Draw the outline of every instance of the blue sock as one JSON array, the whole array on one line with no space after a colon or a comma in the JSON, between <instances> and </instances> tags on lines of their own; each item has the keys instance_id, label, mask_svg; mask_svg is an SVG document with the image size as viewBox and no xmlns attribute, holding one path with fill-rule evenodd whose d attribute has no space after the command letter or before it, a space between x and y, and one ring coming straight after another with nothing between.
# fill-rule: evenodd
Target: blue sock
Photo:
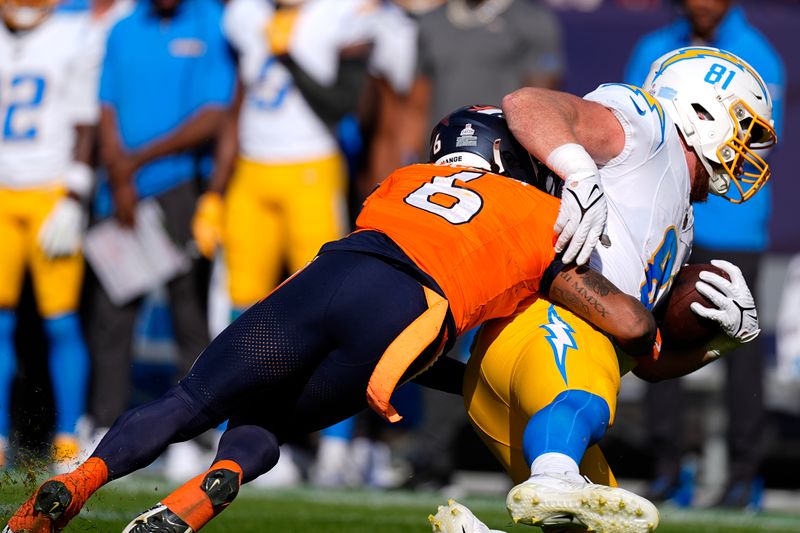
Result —
<instances>
[{"instance_id":1,"label":"blue sock","mask_svg":"<svg viewBox=\"0 0 800 533\"><path fill-rule=\"evenodd\" d=\"M320 434L325 437L337 438L348 441L352 440L355 429L355 417L351 417L338 423L321 430Z\"/></svg>"},{"instance_id":2,"label":"blue sock","mask_svg":"<svg viewBox=\"0 0 800 533\"><path fill-rule=\"evenodd\" d=\"M585 391L577 390L568 390L561 393L547 406L534 415L528 423L523 435L523 451L527 462L530 466L536 458L545 453L555 452L569 456L579 465L587 447L598 441L605 434L610 417L610 411L607 403L603 398Z\"/></svg>"},{"instance_id":3,"label":"blue sock","mask_svg":"<svg viewBox=\"0 0 800 533\"><path fill-rule=\"evenodd\" d=\"M49 358L49 366L53 389L56 412L56 433L74 433L78 418L84 414L88 381L89 365L88 351L84 342L77 314L69 313L58 317L44 320L44 327L50 343Z\"/></svg>"},{"instance_id":4,"label":"blue sock","mask_svg":"<svg viewBox=\"0 0 800 533\"><path fill-rule=\"evenodd\" d=\"M7 438L10 431L11 389L12 384L16 371L16 357L14 343L14 334L16 323L16 318L13 311L3 308L0 312L0 437Z\"/></svg>"}]
</instances>

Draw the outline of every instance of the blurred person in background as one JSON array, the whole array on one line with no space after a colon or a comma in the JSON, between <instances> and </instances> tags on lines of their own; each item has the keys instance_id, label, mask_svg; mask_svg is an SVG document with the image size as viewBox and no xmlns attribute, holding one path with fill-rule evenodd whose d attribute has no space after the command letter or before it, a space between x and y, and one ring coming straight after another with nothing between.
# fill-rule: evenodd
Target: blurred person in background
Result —
<instances>
[{"instance_id":1,"label":"blurred person in background","mask_svg":"<svg viewBox=\"0 0 800 533\"><path fill-rule=\"evenodd\" d=\"M427 146L427 135L440 119L461 106L474 104L499 105L505 95L523 87L530 86L555 89L559 87L565 66L561 23L547 6L526 0L448 0L438 7L419 16L418 77L412 89L404 126L415 135L409 147L418 154ZM466 417L456 405L457 399L439 396L435 391L420 391L424 396L424 418L422 431L426 436L425 443L410 454L417 473L411 483L446 484L452 470L453 454L445 452L454 440L459 429L468 426ZM462 359L466 359L471 337L466 335L456 347Z\"/></svg>"},{"instance_id":2,"label":"blurred person in background","mask_svg":"<svg viewBox=\"0 0 800 533\"><path fill-rule=\"evenodd\" d=\"M285 269L294 273L314 257L323 244L341 237L349 228L347 205L347 165L337 138L337 127L345 116L355 112L366 83L373 28L381 5L373 0L287 0L271 3L260 0L232 0L225 8L224 31L239 56L239 79L234 104L227 116L217 149L215 171L207 191L202 195L193 219L193 235L202 254L211 259L222 244L233 321L277 285ZM289 485L301 480L289 447L285 447L278 468L259 483ZM343 463L336 454L336 466Z\"/></svg>"},{"instance_id":3,"label":"blurred person in background","mask_svg":"<svg viewBox=\"0 0 800 533\"><path fill-rule=\"evenodd\" d=\"M178 246L184 248L191 239L191 218L198 197L197 182L200 172L202 148L216 135L231 97L235 74L232 57L221 30L222 6L213 0L154 0L138 2L133 11L114 26L108 37L100 84L101 117L100 122L100 156L108 171L108 181L97 194L96 205L100 216L112 213L123 227L135 227L137 204L141 199L154 197L163 211L166 231ZM92 278L88 299L88 339L94 365L93 392L90 411L99 435L129 406L133 332L141 298L120 306L114 304L100 283ZM209 340L203 295L205 280L194 264L189 271L171 280L167 285L176 340L179 348L178 375L182 375Z\"/></svg>"},{"instance_id":4,"label":"blurred person in background","mask_svg":"<svg viewBox=\"0 0 800 533\"><path fill-rule=\"evenodd\" d=\"M636 45L626 68L625 81L637 86L643 83L652 61L668 51L681 46L715 46L732 52L751 64L763 77L773 98L773 119L777 136L781 136L785 90L785 71L781 58L766 38L746 18L744 9L731 0L680 0L681 14L675 22L642 37ZM715 505L729 507L761 507L760 467L765 453L763 381L765 354L757 341L741 347L736 354L727 358L725 403L728 415L729 480ZM691 262L706 263L712 258L725 259L740 267L749 286L756 287L760 255L768 248L768 229L772 188L768 185L743 205L738 205L744 198L732 196L728 199L711 195L707 203L695 205L695 245ZM647 496L659 502L677 496L677 503L689 505L691 487L681 487L682 425L684 410L682 403L682 388L679 380L670 380L648 388L646 404L653 452L658 459L655 479ZM726 76L735 75L732 69Z\"/></svg>"},{"instance_id":5,"label":"blurred person in background","mask_svg":"<svg viewBox=\"0 0 800 533\"><path fill-rule=\"evenodd\" d=\"M421 136L419 147L425 147L427 132L443 117L459 106L480 103L497 106L504 95L526 86L558 89L564 68L564 57L561 27L557 18L547 7L526 0L449 0L443 5L419 17L419 111L425 118L418 131Z\"/></svg>"},{"instance_id":6,"label":"blurred person in background","mask_svg":"<svg viewBox=\"0 0 800 533\"><path fill-rule=\"evenodd\" d=\"M413 84L416 79L418 27L410 12L406 11L405 2L384 0L377 2L377 8L359 17L349 25L352 33L351 40L371 42L368 66L368 83L359 103L358 118L364 143L362 163L357 170L357 185L354 197L356 210L362 201L371 192L375 185L399 166L417 161L417 154L414 150L414 137L406 127L406 112L410 104Z\"/></svg>"},{"instance_id":7,"label":"blurred person in background","mask_svg":"<svg viewBox=\"0 0 800 533\"><path fill-rule=\"evenodd\" d=\"M0 139L0 240L4 247L0 260L0 378L0 468L4 463L10 428L11 383L15 374L16 360L14 346L15 310L26 269L31 273L37 307L43 319L49 347L49 365L54 394L56 415L52 459L58 469L76 457L79 451L75 428L79 417L84 414L89 370L89 358L76 311L83 277L81 246L87 219L86 204L93 187L92 171L88 164L91 156L93 132L98 116L96 90L98 56L89 35L89 19L85 14L53 13L56 1L5 0L0 5L3 22L0 26L0 113L3 129Z\"/></svg>"}]
</instances>

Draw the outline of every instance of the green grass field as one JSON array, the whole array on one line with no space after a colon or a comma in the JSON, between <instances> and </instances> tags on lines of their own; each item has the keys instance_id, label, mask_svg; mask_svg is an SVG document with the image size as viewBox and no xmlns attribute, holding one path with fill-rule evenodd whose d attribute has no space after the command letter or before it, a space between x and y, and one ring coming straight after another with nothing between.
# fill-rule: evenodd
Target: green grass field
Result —
<instances>
[{"instance_id":1,"label":"green grass field","mask_svg":"<svg viewBox=\"0 0 800 533\"><path fill-rule=\"evenodd\" d=\"M445 503L446 497L436 493L325 490L307 488L283 490L249 489L245 486L234 504L202 532L215 533L423 533L431 531L427 519L428 514L435 512L437 505ZM106 533L119 532L131 518L157 501L172 488L151 478L140 477L117 482L101 490L65 532L91 532ZM664 509L658 533L734 533L755 532L800 533L800 515L726 513L706 511L681 511ZM467 498L462 501L490 526L510 533L537 532L535 528L511 524L500 497L492 498ZM0 474L0 525L4 525L7 518L28 491L25 487L35 481Z\"/></svg>"}]
</instances>

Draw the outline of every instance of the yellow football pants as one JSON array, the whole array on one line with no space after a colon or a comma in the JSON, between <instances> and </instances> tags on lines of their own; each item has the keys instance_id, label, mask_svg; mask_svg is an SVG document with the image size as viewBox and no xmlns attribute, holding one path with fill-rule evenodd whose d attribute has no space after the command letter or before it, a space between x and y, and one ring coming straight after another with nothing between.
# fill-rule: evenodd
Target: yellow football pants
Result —
<instances>
[{"instance_id":1,"label":"yellow football pants","mask_svg":"<svg viewBox=\"0 0 800 533\"><path fill-rule=\"evenodd\" d=\"M84 268L83 258L80 253L67 257L53 259L47 258L38 245L38 233L43 223L57 202L64 197L65 191L60 188L18 190L0 188L0 244L2 250L0 260L0 308L14 309L19 299L24 274L27 266L31 273L38 310L43 317L48 318L75 311L77 307Z\"/></svg>"},{"instance_id":2,"label":"yellow football pants","mask_svg":"<svg viewBox=\"0 0 800 533\"><path fill-rule=\"evenodd\" d=\"M512 317L487 323L478 334L467 368L464 386L464 401L471 421L481 438L503 465L516 484L530 477L530 470L522 451L523 432L530 418L553 401L556 396L566 390L583 390L601 397L607 402L610 412L609 428L613 422L620 382L620 369L613 345L606 336L572 313L543 299L538 299ZM594 482L615 486L616 481L599 447L593 445L587 451L580 465L582 473ZM568 337L573 339L575 348L562 346ZM555 312L558 319L552 317L551 312ZM567 327L558 324L562 321Z\"/></svg>"},{"instance_id":3,"label":"yellow football pants","mask_svg":"<svg viewBox=\"0 0 800 533\"><path fill-rule=\"evenodd\" d=\"M323 244L341 237L346 230L346 172L344 160L337 154L322 159L290 164L265 164L239 159L225 198L224 254L228 273L229 292L234 307L241 308L248 307L262 298L277 285L284 263L293 273L314 257Z\"/></svg>"}]
</instances>

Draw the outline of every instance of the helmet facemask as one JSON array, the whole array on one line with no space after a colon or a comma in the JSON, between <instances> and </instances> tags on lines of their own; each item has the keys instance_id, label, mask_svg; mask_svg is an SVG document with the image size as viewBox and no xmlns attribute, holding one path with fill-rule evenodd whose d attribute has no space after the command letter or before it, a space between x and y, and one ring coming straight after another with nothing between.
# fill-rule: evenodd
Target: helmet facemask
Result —
<instances>
[{"instance_id":1,"label":"helmet facemask","mask_svg":"<svg viewBox=\"0 0 800 533\"><path fill-rule=\"evenodd\" d=\"M729 109L730 115L736 127L733 136L722 144L717 150L717 155L723 170L735 187L735 191L731 191L730 184L725 191L715 192L734 203L742 203L754 195L769 179L771 175L771 169L757 150L766 150L775 144L777 140L773 127L756 114L752 110L743 100L738 100Z\"/></svg>"},{"instance_id":2,"label":"helmet facemask","mask_svg":"<svg viewBox=\"0 0 800 533\"><path fill-rule=\"evenodd\" d=\"M768 164L757 151L767 149L776 143L774 128L755 113L741 98L728 107L727 116L722 119L729 124L722 128L713 125L715 118L700 105L694 104L687 115L694 114L697 120L686 119L692 126L679 125L680 130L688 144L692 147L710 176L709 191L734 203L742 203L754 195L768 180L771 174ZM715 141L702 142L704 138L710 140L716 137L728 137L718 145ZM718 135L723 128L725 135Z\"/></svg>"}]
</instances>

